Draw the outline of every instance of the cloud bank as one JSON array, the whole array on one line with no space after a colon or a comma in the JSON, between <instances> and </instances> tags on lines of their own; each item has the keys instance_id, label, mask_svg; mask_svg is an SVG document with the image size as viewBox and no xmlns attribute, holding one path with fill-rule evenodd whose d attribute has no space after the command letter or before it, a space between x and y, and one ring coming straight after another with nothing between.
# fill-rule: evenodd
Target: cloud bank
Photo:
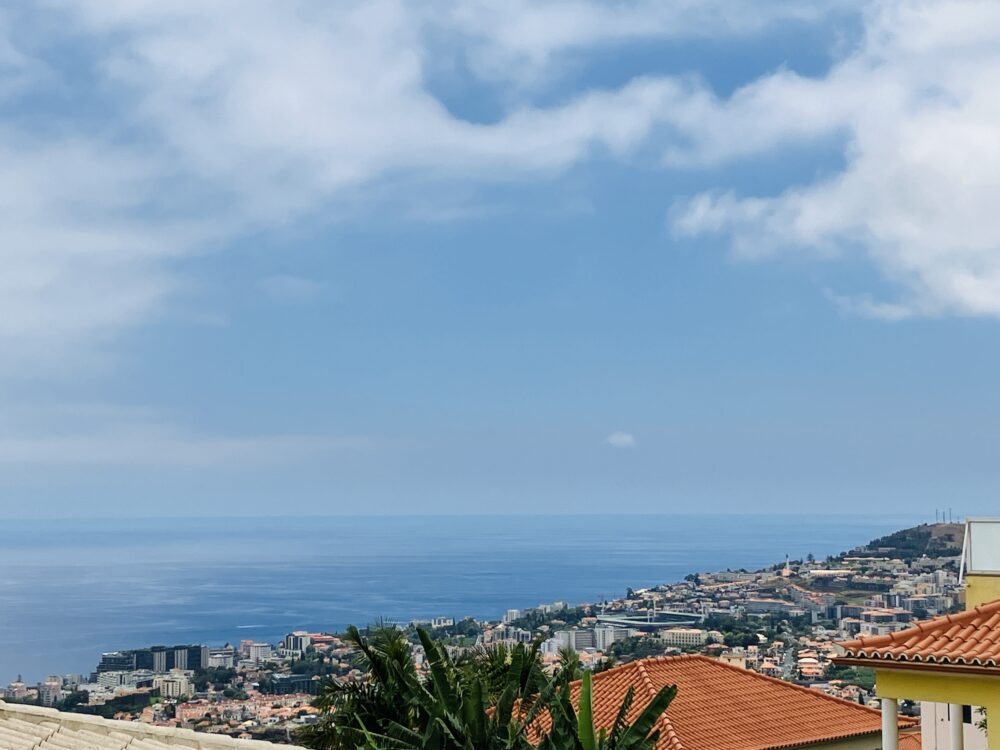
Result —
<instances>
[{"instance_id":1,"label":"cloud bank","mask_svg":"<svg viewBox=\"0 0 1000 750\"><path fill-rule=\"evenodd\" d=\"M1000 196L1000 104L993 90L1000 71L1000 7L990 2L936 3L883 3L869 13L863 45L821 78L810 79L783 72L756 81L725 100L709 98L688 131L692 145L669 152L669 160L691 164L706 164L763 152L779 154L787 144L841 133L845 140L843 169L829 177L789 188L777 196L739 196L724 187L680 202L671 213L673 229L678 235L724 234L741 257L763 258L785 252L810 253L819 257L860 256L871 262L898 291L898 300L834 297L846 310L891 319L919 316L1000 316L1000 214L994 209Z\"/></svg>"},{"instance_id":2,"label":"cloud bank","mask_svg":"<svg viewBox=\"0 0 1000 750\"><path fill-rule=\"evenodd\" d=\"M63 371L66 364L99 354L124 331L170 311L171 299L185 284L176 260L220 249L248 234L308 217L336 214L338 205L379 182L405 175L424 181L545 180L598 152L623 157L647 143L660 123L696 121L708 95L692 80L639 77L616 89L580 89L557 104L542 106L519 94L526 82L552 78L565 56L635 40L749 34L789 19L806 22L852 5L846 2L774 2L765 10L727 2L652 3L639 0L614 6L581 0L514 4L490 1L413 3L389 0L319 4L269 0L159 3L146 0L50 0L0 13L0 213L0 345L6 353L0 372ZM427 73L439 59L455 59L469 67L474 84L499 85L510 92L501 118L488 124L454 115L431 90Z\"/></svg>"},{"instance_id":3,"label":"cloud bank","mask_svg":"<svg viewBox=\"0 0 1000 750\"><path fill-rule=\"evenodd\" d=\"M260 230L332 216L379 185L403 178L421 186L419 202L432 205L435 186L549 180L596 156L624 161L653 153L661 170L716 170L718 185L669 206L670 228L677 237L721 236L740 258L763 260L789 254L829 261L862 258L896 290L890 298L831 290L828 296L845 311L896 320L916 316L1000 316L1000 104L993 92L1000 75L1000 7L990 2L720 2L515 2L346 2L329 5L271 0L161 3L150 0L50 0L0 11L0 379L69 374L100 364L124 332L176 311L176 296L189 284L181 260L226 249ZM786 23L810 23L861 8L865 35L819 76L776 70L723 97L697 76L639 75L617 87L578 85L557 98L534 97L574 62L602 50L639 41L745 36ZM830 140L843 144L841 168L773 194L739 194L719 165L784 159ZM465 68L472 86L500 90L501 113L488 123L458 116L434 91L431 74L442 59ZM302 300L318 292L308 279L276 277L261 280L260 290L275 299ZM0 445L4 455L30 461L41 445L12 434Z\"/></svg>"}]
</instances>

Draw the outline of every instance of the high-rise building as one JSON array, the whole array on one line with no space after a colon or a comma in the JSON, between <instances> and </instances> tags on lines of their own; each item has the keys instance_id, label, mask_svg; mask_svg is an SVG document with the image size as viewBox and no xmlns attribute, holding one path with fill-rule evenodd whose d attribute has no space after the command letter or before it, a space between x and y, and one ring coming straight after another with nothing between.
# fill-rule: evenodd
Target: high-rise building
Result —
<instances>
[{"instance_id":1,"label":"high-rise building","mask_svg":"<svg viewBox=\"0 0 1000 750\"><path fill-rule=\"evenodd\" d=\"M189 696L193 694L194 688L191 679L191 671L180 669L174 669L167 675L156 676L153 680L152 686L160 691L161 697L176 698L183 696Z\"/></svg>"},{"instance_id":2,"label":"high-rise building","mask_svg":"<svg viewBox=\"0 0 1000 750\"><path fill-rule=\"evenodd\" d=\"M49 676L44 683L39 683L37 687L39 704L50 708L60 701L62 697L62 678L55 676Z\"/></svg>"},{"instance_id":3,"label":"high-rise building","mask_svg":"<svg viewBox=\"0 0 1000 750\"><path fill-rule=\"evenodd\" d=\"M209 650L208 667L217 667L230 668L235 666L236 658L236 652L233 647L228 645L222 648L214 648Z\"/></svg>"},{"instance_id":4,"label":"high-rise building","mask_svg":"<svg viewBox=\"0 0 1000 750\"><path fill-rule=\"evenodd\" d=\"M273 649L271 644L260 642L254 642L249 645L248 652L248 659L259 664L273 658Z\"/></svg>"},{"instance_id":5,"label":"high-rise building","mask_svg":"<svg viewBox=\"0 0 1000 750\"><path fill-rule=\"evenodd\" d=\"M11 699L19 700L27 697L27 686L22 680L21 675L18 675L17 680L9 684L5 692L5 697Z\"/></svg>"},{"instance_id":6,"label":"high-rise building","mask_svg":"<svg viewBox=\"0 0 1000 750\"><path fill-rule=\"evenodd\" d=\"M593 630L570 629L555 632L555 637L560 647L568 648L574 651L581 651L587 648L595 648L595 634Z\"/></svg>"},{"instance_id":7,"label":"high-rise building","mask_svg":"<svg viewBox=\"0 0 1000 750\"><path fill-rule=\"evenodd\" d=\"M623 640L629 636L629 630L626 628L607 625L595 628L594 633L594 645L596 649L606 652L615 642Z\"/></svg>"},{"instance_id":8,"label":"high-rise building","mask_svg":"<svg viewBox=\"0 0 1000 750\"><path fill-rule=\"evenodd\" d=\"M166 673L173 669L187 669L194 670L206 668L209 663L209 650L207 646L197 645L180 645L171 647L155 646L147 648L113 652L103 654L100 662L97 667L97 672L148 670L158 674Z\"/></svg>"},{"instance_id":9,"label":"high-rise building","mask_svg":"<svg viewBox=\"0 0 1000 750\"><path fill-rule=\"evenodd\" d=\"M301 656L311 644L311 638L308 632L302 631L297 631L286 635L281 645L281 651L283 656Z\"/></svg>"},{"instance_id":10,"label":"high-rise building","mask_svg":"<svg viewBox=\"0 0 1000 750\"><path fill-rule=\"evenodd\" d=\"M110 672L127 672L135 669L135 657L134 652L127 652L117 651L102 654L101 659L96 669L97 673Z\"/></svg>"}]
</instances>

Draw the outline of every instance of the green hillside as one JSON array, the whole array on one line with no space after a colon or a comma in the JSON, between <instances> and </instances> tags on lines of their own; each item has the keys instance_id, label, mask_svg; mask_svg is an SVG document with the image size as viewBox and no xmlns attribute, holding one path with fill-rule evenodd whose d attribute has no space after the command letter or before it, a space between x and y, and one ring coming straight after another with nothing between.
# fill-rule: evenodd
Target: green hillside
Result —
<instances>
[{"instance_id":1,"label":"green hillside","mask_svg":"<svg viewBox=\"0 0 1000 750\"><path fill-rule=\"evenodd\" d=\"M925 524L902 530L874 540L863 546L850 551L845 556L888 557L911 559L926 555L930 557L951 557L961 554L964 529L962 524Z\"/></svg>"}]
</instances>

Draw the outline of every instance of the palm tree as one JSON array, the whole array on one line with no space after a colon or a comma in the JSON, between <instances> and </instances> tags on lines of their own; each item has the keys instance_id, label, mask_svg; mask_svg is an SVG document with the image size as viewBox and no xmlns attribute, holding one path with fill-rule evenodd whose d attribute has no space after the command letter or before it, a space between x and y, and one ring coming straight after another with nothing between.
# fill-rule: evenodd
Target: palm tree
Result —
<instances>
[{"instance_id":1,"label":"palm tree","mask_svg":"<svg viewBox=\"0 0 1000 750\"><path fill-rule=\"evenodd\" d=\"M309 747L327 750L531 750L537 744L545 750L650 750L659 735L652 728L673 697L674 689L663 690L631 726L624 720L633 702L631 691L609 736L604 730L597 734L593 725L590 676L585 674L578 718L570 697L571 670L549 680L540 669L539 646L491 647L454 661L444 646L432 640L424 630L417 630L431 673L423 679L413 666L412 649L402 632L380 625L366 638L354 626L347 631L347 639L357 647L369 675L365 682L329 682L314 703L324 712L320 722L303 730L298 740ZM551 729L543 734L539 729L545 710L551 718Z\"/></svg>"},{"instance_id":2,"label":"palm tree","mask_svg":"<svg viewBox=\"0 0 1000 750\"><path fill-rule=\"evenodd\" d=\"M660 731L654 726L677 694L676 686L662 688L654 697L633 723L629 724L627 717L634 700L634 689L630 687L617 713L616 718L609 733L605 728L597 729L594 725L592 691L592 675L585 671L581 680L578 708L575 712L568 683L563 683L556 699L550 702L551 729L545 734L537 750L651 750L659 739Z\"/></svg>"},{"instance_id":3,"label":"palm tree","mask_svg":"<svg viewBox=\"0 0 1000 750\"><path fill-rule=\"evenodd\" d=\"M583 671L580 657L576 651L568 646L562 646L557 653L557 659L556 676L567 682L574 681L583 677Z\"/></svg>"}]
</instances>

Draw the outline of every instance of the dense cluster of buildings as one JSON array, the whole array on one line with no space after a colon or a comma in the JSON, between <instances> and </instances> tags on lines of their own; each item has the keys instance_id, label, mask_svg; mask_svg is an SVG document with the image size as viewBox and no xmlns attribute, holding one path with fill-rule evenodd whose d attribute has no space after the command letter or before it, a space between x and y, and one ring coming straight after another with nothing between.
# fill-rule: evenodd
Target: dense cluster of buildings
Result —
<instances>
[{"instance_id":1,"label":"dense cluster of buildings","mask_svg":"<svg viewBox=\"0 0 1000 750\"><path fill-rule=\"evenodd\" d=\"M485 624L481 642L529 642L541 637L544 658L554 664L561 649L576 651L584 667L597 667L613 656L618 661L628 661L630 655L702 653L744 669L814 687L837 696L864 702L874 701L871 685L859 686L838 678L838 670L831 670L836 641L861 636L885 635L911 628L916 620L958 610L963 600L958 575L958 557L917 557L909 560L887 556L844 556L827 560L790 562L760 571L722 571L693 575L681 582L631 592L629 597L584 606L585 615L568 624L565 603L542 605L530 610L509 610L500 623ZM629 650L614 646L622 641L632 641ZM522 626L527 620L537 624L532 628Z\"/></svg>"},{"instance_id":2,"label":"dense cluster of buildings","mask_svg":"<svg viewBox=\"0 0 1000 750\"><path fill-rule=\"evenodd\" d=\"M277 645L245 639L236 646L209 647L204 645L157 646L103 653L93 673L50 676L36 685L27 685L19 677L0 693L7 701L34 703L46 707L67 707L156 725L253 738L311 723L317 712L310 704L323 675L350 676L353 668L348 659L353 652L335 635L297 631L286 635ZM294 672L296 663L312 667L304 672Z\"/></svg>"},{"instance_id":3,"label":"dense cluster of buildings","mask_svg":"<svg viewBox=\"0 0 1000 750\"><path fill-rule=\"evenodd\" d=\"M560 601L524 610L510 609L497 623L442 616L409 624L432 629L455 650L479 646L540 642L543 662L552 668L571 651L584 669L604 670L612 661L620 664L655 657L697 656L767 678L796 683L864 706L878 706L873 685L846 673L836 644L855 638L878 639L909 633L916 621L962 609L964 592L959 580L957 557L901 557L866 555L784 563L765 570L698 573L680 582L634 591L619 599L572 607ZM112 707L114 716L166 727L260 738L311 723L317 718L310 701L324 678L355 679L361 675L353 663L354 650L335 634L295 631L274 644L250 639L217 647L193 644L105 652L91 675L52 676L30 687L18 678L3 691L7 700L61 707ZM426 669L421 646L413 645L417 669Z\"/></svg>"}]
</instances>

